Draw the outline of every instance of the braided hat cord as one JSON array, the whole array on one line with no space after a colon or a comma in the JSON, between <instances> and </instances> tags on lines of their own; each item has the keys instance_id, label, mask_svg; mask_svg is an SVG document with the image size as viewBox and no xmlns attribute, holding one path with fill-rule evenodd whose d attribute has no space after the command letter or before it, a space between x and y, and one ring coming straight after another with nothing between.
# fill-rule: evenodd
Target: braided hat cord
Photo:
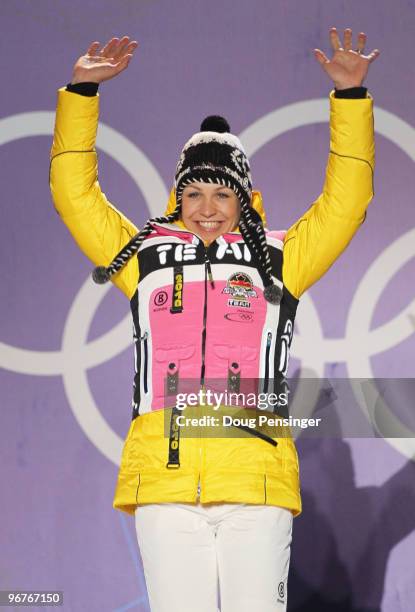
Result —
<instances>
[{"instance_id":1,"label":"braided hat cord","mask_svg":"<svg viewBox=\"0 0 415 612\"><path fill-rule=\"evenodd\" d=\"M152 222L162 223L168 223L176 221L179 217L181 212L181 207L179 204L170 215L157 217L149 219L144 226L121 250L114 258L108 267L103 266L99 266L94 269L92 275L94 281L99 284L104 284L116 273L123 267L126 263L138 250L145 238L151 233L153 229L151 225Z\"/></svg>"}]
</instances>

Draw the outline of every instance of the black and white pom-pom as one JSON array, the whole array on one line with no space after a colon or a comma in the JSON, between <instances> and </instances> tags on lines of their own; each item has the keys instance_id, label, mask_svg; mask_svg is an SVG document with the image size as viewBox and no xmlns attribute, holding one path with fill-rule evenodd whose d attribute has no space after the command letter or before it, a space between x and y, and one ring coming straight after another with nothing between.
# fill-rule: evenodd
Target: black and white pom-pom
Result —
<instances>
[{"instance_id":1,"label":"black and white pom-pom","mask_svg":"<svg viewBox=\"0 0 415 612\"><path fill-rule=\"evenodd\" d=\"M269 285L264 288L264 296L267 301L275 305L276 305L280 304L282 297L282 291L280 287L273 283L273 284Z\"/></svg>"},{"instance_id":2,"label":"black and white pom-pom","mask_svg":"<svg viewBox=\"0 0 415 612\"><path fill-rule=\"evenodd\" d=\"M92 277L95 283L100 284L104 284L109 281L110 277L110 275L106 267L104 266L99 266L94 269L92 273Z\"/></svg>"},{"instance_id":3,"label":"black and white pom-pom","mask_svg":"<svg viewBox=\"0 0 415 612\"><path fill-rule=\"evenodd\" d=\"M200 128L200 132L209 131L221 133L230 133L231 129L229 123L224 117L216 115L212 115L205 118L202 122Z\"/></svg>"}]
</instances>

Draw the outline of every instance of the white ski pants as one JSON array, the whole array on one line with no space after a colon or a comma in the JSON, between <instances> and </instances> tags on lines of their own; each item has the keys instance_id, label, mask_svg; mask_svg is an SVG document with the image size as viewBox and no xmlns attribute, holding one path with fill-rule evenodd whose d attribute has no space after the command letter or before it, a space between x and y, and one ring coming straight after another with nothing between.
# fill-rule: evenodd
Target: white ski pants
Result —
<instances>
[{"instance_id":1,"label":"white ski pants","mask_svg":"<svg viewBox=\"0 0 415 612\"><path fill-rule=\"evenodd\" d=\"M142 560L151 612L268 612L286 612L287 600L287 582L289 566L293 516L290 511L282 507L244 504L186 504L163 503L139 505L135 514L136 532Z\"/></svg>"}]
</instances>

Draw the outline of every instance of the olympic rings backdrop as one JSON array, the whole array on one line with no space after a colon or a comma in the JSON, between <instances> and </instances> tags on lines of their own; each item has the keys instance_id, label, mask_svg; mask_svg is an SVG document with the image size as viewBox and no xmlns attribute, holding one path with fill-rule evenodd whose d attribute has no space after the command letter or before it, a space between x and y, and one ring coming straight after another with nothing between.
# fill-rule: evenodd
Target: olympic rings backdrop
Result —
<instances>
[{"instance_id":1,"label":"olympic rings backdrop","mask_svg":"<svg viewBox=\"0 0 415 612\"><path fill-rule=\"evenodd\" d=\"M93 266L80 252L53 208L47 180L57 89L70 81L73 63L92 41L128 34L141 44L126 73L100 86L101 114L97 142L100 184L107 197L139 226L165 208L179 151L207 114L224 114L244 144L251 161L255 188L262 191L270 229L287 229L321 192L328 152L328 94L332 86L312 56L314 46L328 51L329 26L367 32L369 50L379 47L382 55L371 67L366 83L375 102L376 155L375 194L365 221L344 254L299 303L289 374L297 377L380 378L414 378L415 320L415 76L412 39L415 28L415 4L411 1L368 0L363 3L273 0L205 2L128 0L122 2L2 0L0 11L2 25L2 89L0 123L0 167L2 191L1 256L1 463L0 589L64 590L64 610L114 611L149 610L132 518L111 508L122 443L130 423L133 363L129 301L113 286L96 287L89 276ZM402 438L362 438L298 439L304 510L294 524L288 610L406 611L415 610L415 434Z\"/></svg>"}]
</instances>

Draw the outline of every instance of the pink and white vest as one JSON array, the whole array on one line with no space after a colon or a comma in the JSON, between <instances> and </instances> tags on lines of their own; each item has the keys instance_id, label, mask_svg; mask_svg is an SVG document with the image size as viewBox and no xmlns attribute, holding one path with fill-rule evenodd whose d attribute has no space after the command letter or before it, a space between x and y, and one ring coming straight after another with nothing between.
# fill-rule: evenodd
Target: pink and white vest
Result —
<instances>
[{"instance_id":1,"label":"pink and white vest","mask_svg":"<svg viewBox=\"0 0 415 612\"><path fill-rule=\"evenodd\" d=\"M241 380L261 380L261 390L270 392L269 382L285 380L298 300L287 290L282 281L283 243L284 232L266 232L275 281L284 293L279 305L270 304L263 296L263 284L254 260L240 233L234 232L222 235L207 247L198 236L173 224L152 223L154 230L143 242L137 254L139 265L139 281L131 302L135 350L135 369L132 417L169 406L165 398L166 384L170 391L182 391L179 381L191 381L199 387L213 380L212 386L225 385L229 391L238 391Z\"/></svg>"}]
</instances>

